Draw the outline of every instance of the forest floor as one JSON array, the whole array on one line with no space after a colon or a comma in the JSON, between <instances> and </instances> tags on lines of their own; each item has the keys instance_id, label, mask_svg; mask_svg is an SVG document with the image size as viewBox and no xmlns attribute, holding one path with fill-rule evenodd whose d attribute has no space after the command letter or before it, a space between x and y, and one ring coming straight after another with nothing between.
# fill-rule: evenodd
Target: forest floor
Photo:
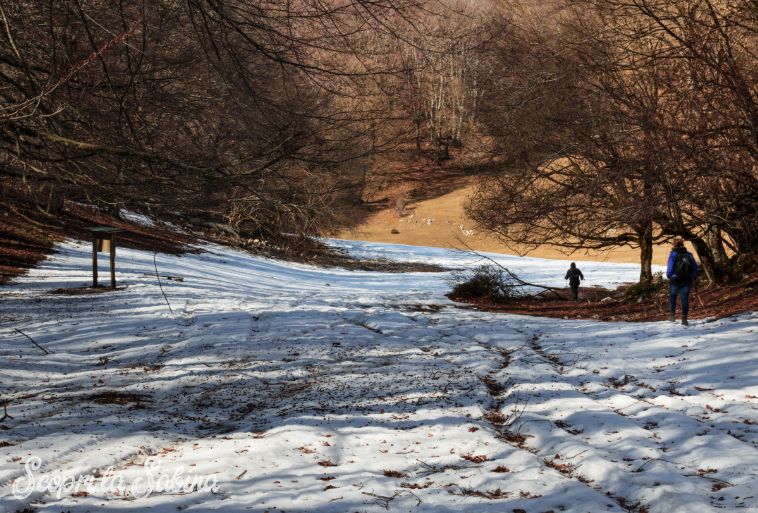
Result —
<instances>
[{"instance_id":1,"label":"forest floor","mask_svg":"<svg viewBox=\"0 0 758 513\"><path fill-rule=\"evenodd\" d=\"M386 273L320 267L280 261L209 243L177 255L124 247L119 253L118 290L85 295L55 293L88 285L91 244L66 241L29 273L0 288L0 398L9 415L0 421L0 512L187 511L322 513L370 512L466 513L689 513L753 511L758 507L758 373L755 352L757 311L714 320L694 320L688 328L666 322L634 323L536 317L479 311L446 298L454 272ZM330 241L358 259L424 263L444 268L470 268L481 263L474 254L437 249L344 241ZM559 287L568 262L493 255L498 262L531 281ZM636 265L586 262L583 266L588 286L614 288L638 275ZM182 487L176 476L190 477L194 485Z\"/></svg>"},{"instance_id":2,"label":"forest floor","mask_svg":"<svg viewBox=\"0 0 758 513\"><path fill-rule=\"evenodd\" d=\"M183 234L167 226L145 221L145 216L136 216L132 219L119 219L83 205L68 201L62 213L50 215L36 209L11 208L9 204L0 204L0 285L24 273L44 260L54 251L55 244L63 242L67 238L75 238L81 240L91 240L92 234L87 231L87 227L102 225L120 228L124 232L117 234L117 246L176 254L186 251L194 238Z\"/></svg>"},{"instance_id":3,"label":"forest floor","mask_svg":"<svg viewBox=\"0 0 758 513\"><path fill-rule=\"evenodd\" d=\"M567 289L557 294L547 293L495 302L479 300L463 300L452 295L451 299L466 302L479 309L486 311L569 319L589 319L607 321L652 321L665 319L668 315L668 291L665 287L653 294L636 299L627 297L628 286L624 285L612 290L601 287L581 287L579 301L573 302ZM692 290L689 300L690 306L689 319L712 320L744 312L758 311L758 276L750 276L737 283L721 284L716 286L698 285ZM677 318L681 313L681 301L677 299Z\"/></svg>"}]
</instances>

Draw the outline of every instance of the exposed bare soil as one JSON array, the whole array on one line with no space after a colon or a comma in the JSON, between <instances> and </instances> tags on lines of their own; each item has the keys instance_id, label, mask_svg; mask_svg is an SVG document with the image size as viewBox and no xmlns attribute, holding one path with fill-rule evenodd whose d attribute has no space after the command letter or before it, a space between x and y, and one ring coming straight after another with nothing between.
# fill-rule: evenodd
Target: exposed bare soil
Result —
<instances>
[{"instance_id":1,"label":"exposed bare soil","mask_svg":"<svg viewBox=\"0 0 758 513\"><path fill-rule=\"evenodd\" d=\"M372 177L373 187L368 188L370 192L364 199L372 211L365 221L352 229L341 231L338 236L345 239L462 249L467 245L473 249L508 254L527 254L534 257L543 258L636 263L640 260L638 250L631 248L616 248L609 252L589 251L577 251L570 255L560 249L549 246L510 248L493 236L476 229L472 220L467 217L464 210L465 205L475 190L477 177L484 173L497 171L497 164L490 162L478 162L473 158L459 155L454 151L452 160L445 162L439 167L431 161L431 157L406 155L404 162L388 162L382 173L376 172ZM654 249L654 264L665 264L669 250L669 246L662 246Z\"/></svg>"}]
</instances>

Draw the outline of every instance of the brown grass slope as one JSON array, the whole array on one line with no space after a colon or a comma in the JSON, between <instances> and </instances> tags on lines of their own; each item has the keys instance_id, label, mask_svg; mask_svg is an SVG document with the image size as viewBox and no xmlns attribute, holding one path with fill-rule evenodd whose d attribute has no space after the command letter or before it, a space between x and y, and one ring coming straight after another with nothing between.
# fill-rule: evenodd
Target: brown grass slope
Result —
<instances>
[{"instance_id":1,"label":"brown grass slope","mask_svg":"<svg viewBox=\"0 0 758 513\"><path fill-rule=\"evenodd\" d=\"M564 250L549 246L541 246L534 249L524 248L509 248L494 236L477 229L473 222L464 212L464 206L474 190L477 170L475 165L463 166L450 164L446 167L438 168L427 161L404 167L392 167L376 180L385 186L371 194L367 201L374 205L383 204L384 208L372 214L355 228L341 231L337 236L344 239L462 249L467 245L476 250L508 254L527 254L531 256L544 258L639 263L638 250L633 248L619 248L603 252L587 250L569 254ZM656 247L654 253L654 264L666 264L668 247Z\"/></svg>"}]
</instances>

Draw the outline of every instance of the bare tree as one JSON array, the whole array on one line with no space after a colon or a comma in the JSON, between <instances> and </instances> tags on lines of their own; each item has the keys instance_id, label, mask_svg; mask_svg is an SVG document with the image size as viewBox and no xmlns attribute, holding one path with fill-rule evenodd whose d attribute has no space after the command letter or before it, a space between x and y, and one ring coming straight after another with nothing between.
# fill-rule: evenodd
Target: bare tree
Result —
<instances>
[{"instance_id":1,"label":"bare tree","mask_svg":"<svg viewBox=\"0 0 758 513\"><path fill-rule=\"evenodd\" d=\"M385 126L388 116L387 97L382 87L398 74L381 43L414 22L419 2L406 0L354 1L334 4L311 0L298 0L285 3L205 0L107 3L82 1L38 3L15 0L0 5L0 154L3 198L10 204L25 202L46 209L63 204L63 197L116 210L123 206L167 212L183 212L186 216L229 221L248 230L314 232L327 226L333 202L352 180L345 165L393 143L398 134Z\"/></svg>"},{"instance_id":2,"label":"bare tree","mask_svg":"<svg viewBox=\"0 0 758 513\"><path fill-rule=\"evenodd\" d=\"M487 74L483 57L493 36L485 17L489 2L476 2L472 0L445 0L437 10L427 14L423 32L413 31L398 40L398 51L405 73L405 90L400 93L406 113L413 123L416 148L420 152L424 131L432 147L437 165L449 158L449 146L459 146L475 124L477 111L482 93L482 84Z\"/></svg>"},{"instance_id":3,"label":"bare tree","mask_svg":"<svg viewBox=\"0 0 758 513\"><path fill-rule=\"evenodd\" d=\"M750 100L755 82L746 65L753 45L746 43L750 30L741 26L728 38L723 32L727 19L746 21L744 2L720 13L708 2L654 2L589 0L575 3L548 32L531 26L512 33L500 49L498 85L485 100L491 108L487 121L511 167L503 177L485 180L469 207L473 218L508 242L522 245L553 244L573 250L589 247L598 249L624 245L640 247L641 280L649 280L653 242L680 235L693 242L709 278L716 280L726 271L727 259L723 244L730 244L733 251L751 253L742 231L756 222L755 186L756 166L751 143ZM718 72L731 77L719 77L713 65L701 62L704 54L730 53L729 64ZM689 31L686 39L664 26L672 20ZM723 114L728 111L745 122L737 125ZM713 81L734 85L708 86Z\"/></svg>"}]
</instances>

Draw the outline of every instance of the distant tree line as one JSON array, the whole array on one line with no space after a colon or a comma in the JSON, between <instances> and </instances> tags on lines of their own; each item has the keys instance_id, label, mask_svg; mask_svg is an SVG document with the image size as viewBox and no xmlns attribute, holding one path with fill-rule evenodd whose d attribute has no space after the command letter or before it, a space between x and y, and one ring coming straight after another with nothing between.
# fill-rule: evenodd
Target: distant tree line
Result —
<instances>
[{"instance_id":1,"label":"distant tree line","mask_svg":"<svg viewBox=\"0 0 758 513\"><path fill-rule=\"evenodd\" d=\"M584 248L605 249L626 245L640 248L641 281L651 281L652 245L680 236L692 244L710 281L722 279L758 253L758 107L757 98L758 4L750 0L574 0L535 7L535 3L517 2L493 21L504 35L491 52L492 84L482 97L484 120L507 171L484 179L468 207L473 219L508 243L521 248L547 243L575 250Z\"/></svg>"}]
</instances>

